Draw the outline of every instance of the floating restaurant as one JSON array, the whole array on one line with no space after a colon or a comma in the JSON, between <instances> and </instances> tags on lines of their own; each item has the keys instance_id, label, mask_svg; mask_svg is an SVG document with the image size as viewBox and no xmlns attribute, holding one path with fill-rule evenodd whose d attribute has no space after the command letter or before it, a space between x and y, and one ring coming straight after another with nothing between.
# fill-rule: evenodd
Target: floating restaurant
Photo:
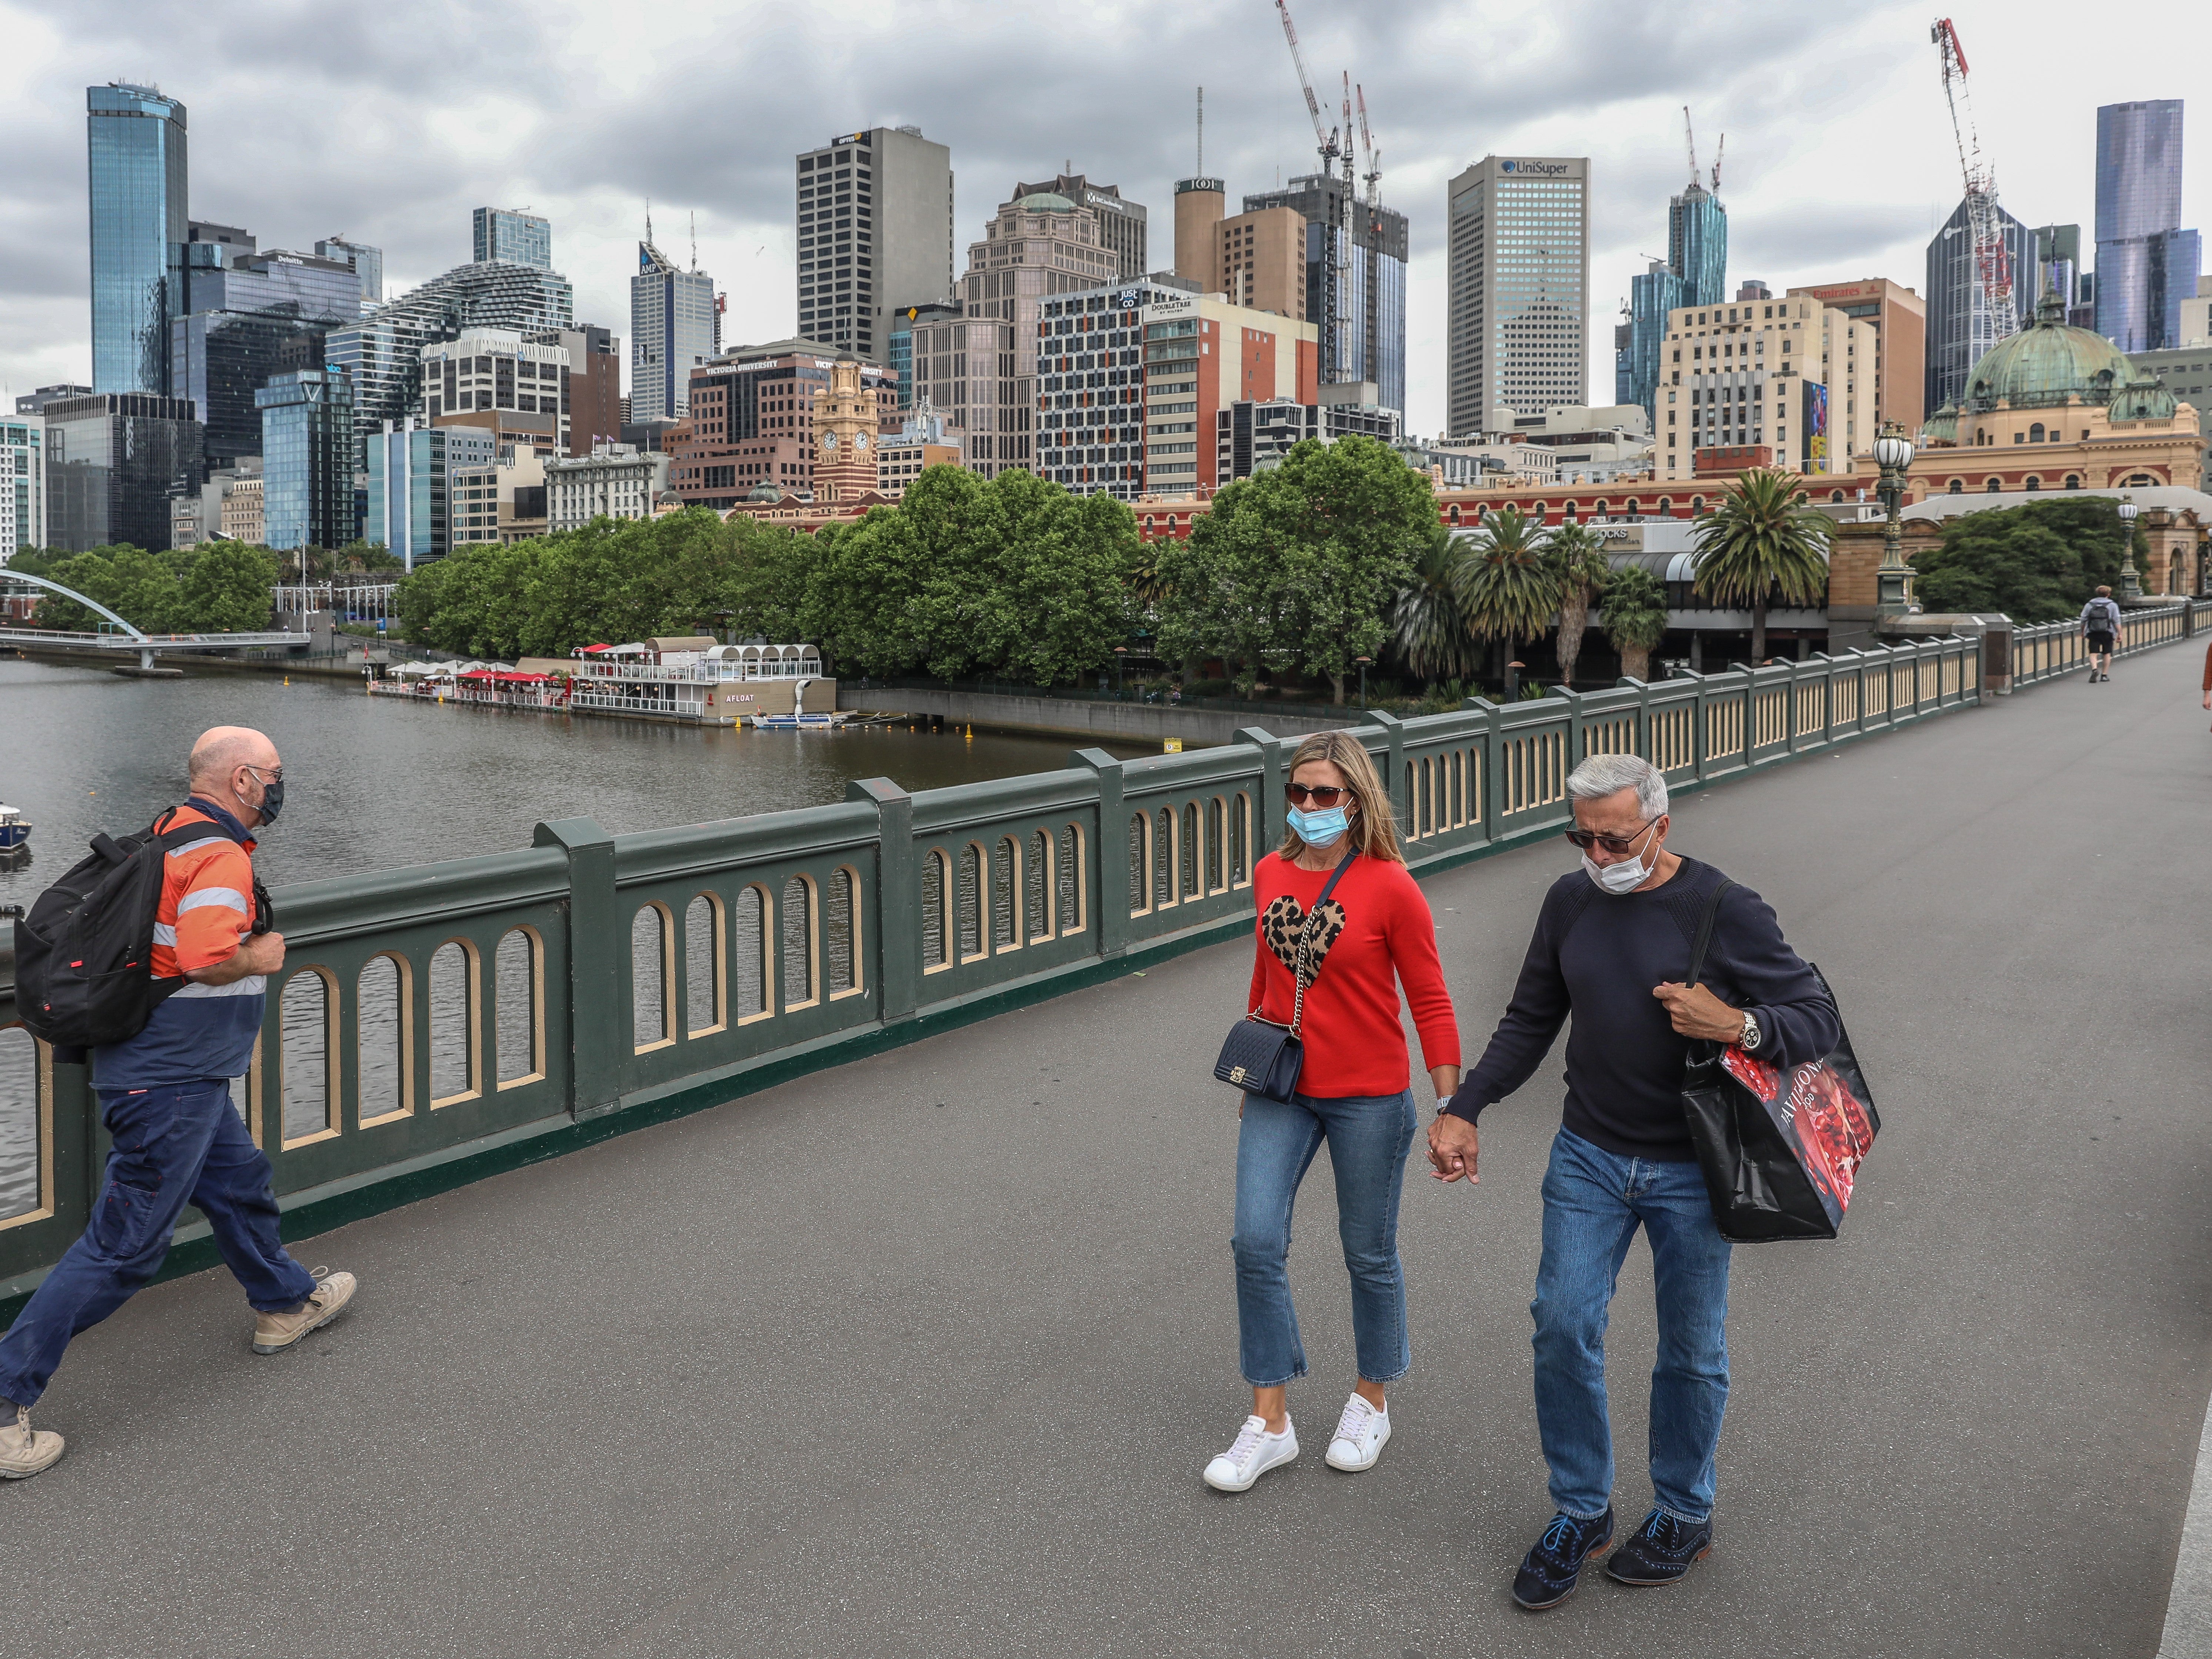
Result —
<instances>
[{"instance_id":1,"label":"floating restaurant","mask_svg":"<svg viewBox=\"0 0 2212 1659\"><path fill-rule=\"evenodd\" d=\"M416 699L555 712L580 712L708 725L752 724L763 728L836 726L845 718L836 711L836 682L823 676L819 650L812 645L754 643L727 646L706 636L663 636L634 643L586 645L568 659L525 658L516 664L471 661L455 664L405 664L369 685L373 693Z\"/></svg>"}]
</instances>

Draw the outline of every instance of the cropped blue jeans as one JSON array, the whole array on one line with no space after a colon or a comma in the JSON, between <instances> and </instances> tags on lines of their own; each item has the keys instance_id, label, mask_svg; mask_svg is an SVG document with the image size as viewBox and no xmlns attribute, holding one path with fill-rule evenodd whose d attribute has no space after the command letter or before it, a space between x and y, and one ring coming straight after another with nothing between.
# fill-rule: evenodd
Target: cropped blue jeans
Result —
<instances>
[{"instance_id":1,"label":"cropped blue jeans","mask_svg":"<svg viewBox=\"0 0 2212 1659\"><path fill-rule=\"evenodd\" d=\"M1299 1094L1285 1103L1249 1094L1245 1097L1238 1144L1234 1238L1243 1376L1255 1388L1279 1386L1308 1372L1286 1274L1294 1199L1307 1170L1324 1141L1329 1147L1337 1194L1340 1237L1349 1276L1358 1376L1375 1383L1393 1381L1410 1370L1403 1274L1395 1242L1405 1166L1417 1122L1411 1091L1385 1097L1314 1098Z\"/></svg>"},{"instance_id":2,"label":"cropped blue jeans","mask_svg":"<svg viewBox=\"0 0 2212 1659\"><path fill-rule=\"evenodd\" d=\"M1714 1498L1717 1449L1729 1388L1725 1322L1731 1247L1718 1233L1699 1164L1623 1158L1562 1128L1554 1141L1543 1186L1542 1254L1533 1304L1535 1403L1553 1502L1560 1511L1583 1519L1600 1516L1611 1505L1614 1467L1606 1384L1604 1342L1618 1275L1639 1225L1649 1235L1654 1267L1659 1348L1650 1385L1649 1469L1657 1506L1679 1520L1697 1524L1709 1518Z\"/></svg>"}]
</instances>

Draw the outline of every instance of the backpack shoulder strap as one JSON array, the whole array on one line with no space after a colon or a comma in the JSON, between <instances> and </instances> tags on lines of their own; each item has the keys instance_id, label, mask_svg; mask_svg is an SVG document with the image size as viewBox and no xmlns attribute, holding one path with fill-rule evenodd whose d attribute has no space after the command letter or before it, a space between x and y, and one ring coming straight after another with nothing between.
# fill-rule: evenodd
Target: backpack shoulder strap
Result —
<instances>
[{"instance_id":1,"label":"backpack shoulder strap","mask_svg":"<svg viewBox=\"0 0 2212 1659\"><path fill-rule=\"evenodd\" d=\"M1685 984L1694 985L1698 982L1709 951L1723 896L1735 884L1723 876L1705 902L1693 942L1689 971Z\"/></svg>"}]
</instances>

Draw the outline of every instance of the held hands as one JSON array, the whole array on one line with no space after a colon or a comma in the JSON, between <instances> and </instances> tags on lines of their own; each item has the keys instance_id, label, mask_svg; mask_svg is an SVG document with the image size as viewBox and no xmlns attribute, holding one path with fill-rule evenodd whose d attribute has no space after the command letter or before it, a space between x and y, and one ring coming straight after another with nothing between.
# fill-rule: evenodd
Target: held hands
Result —
<instances>
[{"instance_id":1,"label":"held hands","mask_svg":"<svg viewBox=\"0 0 2212 1659\"><path fill-rule=\"evenodd\" d=\"M1744 1014L1724 1003L1702 984L1686 985L1675 982L1662 982L1652 994L1666 1006L1674 1030L1683 1036L1724 1043L1735 1042L1744 1032Z\"/></svg>"},{"instance_id":2,"label":"held hands","mask_svg":"<svg viewBox=\"0 0 2212 1659\"><path fill-rule=\"evenodd\" d=\"M1434 1118L1428 1133L1428 1154L1436 1177L1448 1183L1463 1178L1471 1183L1478 1183L1479 1145L1477 1126L1468 1120L1445 1112Z\"/></svg>"}]
</instances>

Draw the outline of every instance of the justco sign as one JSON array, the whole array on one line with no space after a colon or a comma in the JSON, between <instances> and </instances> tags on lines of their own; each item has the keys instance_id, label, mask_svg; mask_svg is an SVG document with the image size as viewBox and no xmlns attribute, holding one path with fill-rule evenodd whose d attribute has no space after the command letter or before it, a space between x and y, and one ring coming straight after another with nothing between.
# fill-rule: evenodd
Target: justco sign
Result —
<instances>
[{"instance_id":1,"label":"justco sign","mask_svg":"<svg viewBox=\"0 0 2212 1659\"><path fill-rule=\"evenodd\" d=\"M1519 160L1506 160L1500 164L1503 173L1553 177L1564 175L1570 172L1570 164L1565 162Z\"/></svg>"}]
</instances>

